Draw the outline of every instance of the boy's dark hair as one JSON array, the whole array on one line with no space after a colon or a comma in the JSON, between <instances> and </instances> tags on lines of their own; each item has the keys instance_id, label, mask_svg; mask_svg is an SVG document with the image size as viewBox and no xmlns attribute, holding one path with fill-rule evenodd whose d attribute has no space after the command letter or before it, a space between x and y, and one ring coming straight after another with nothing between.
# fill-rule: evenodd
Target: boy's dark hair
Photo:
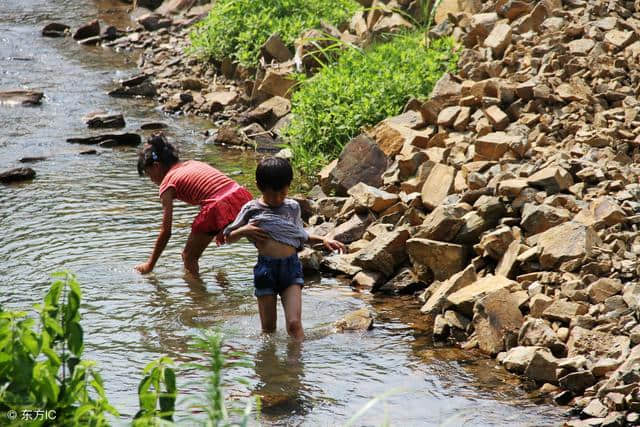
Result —
<instances>
[{"instance_id":1,"label":"boy's dark hair","mask_svg":"<svg viewBox=\"0 0 640 427\"><path fill-rule=\"evenodd\" d=\"M145 168L151 165L155 162L158 162L167 167L170 167L179 162L179 158L177 150L173 144L169 143L165 136L161 133L155 134L148 138L147 142L138 152L138 156L137 169L140 176L143 176Z\"/></svg>"},{"instance_id":2,"label":"boy's dark hair","mask_svg":"<svg viewBox=\"0 0 640 427\"><path fill-rule=\"evenodd\" d=\"M293 179L293 170L288 160L283 158L275 157L270 157L262 160L259 163L256 170L256 183L258 188L262 191L269 189L275 191L279 191L290 185Z\"/></svg>"}]
</instances>

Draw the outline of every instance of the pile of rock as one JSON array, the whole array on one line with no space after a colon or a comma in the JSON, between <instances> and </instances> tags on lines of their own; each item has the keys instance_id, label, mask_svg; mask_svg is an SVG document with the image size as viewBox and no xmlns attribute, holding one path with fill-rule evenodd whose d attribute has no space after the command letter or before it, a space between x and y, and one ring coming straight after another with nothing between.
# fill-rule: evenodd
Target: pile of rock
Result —
<instances>
[{"instance_id":1,"label":"pile of rock","mask_svg":"<svg viewBox=\"0 0 640 427\"><path fill-rule=\"evenodd\" d=\"M622 1L544 0L540 1L502 0L485 2L477 12L452 14L432 30L432 35L452 34L462 42L458 75L444 75L426 102L411 101L402 115L391 117L349 142L340 156L320 173L309 220L315 232L348 243L349 253L321 258L311 250L303 254L308 267L321 266L351 276L354 284L387 294L417 293L424 304L421 311L432 318L434 337L453 340L496 357L509 370L528 376L563 404L571 403L585 421L571 421L572 425L620 425L637 423L640 409L640 234L640 192L638 94L640 75L636 67L640 53L640 2Z\"/></svg>"}]
</instances>

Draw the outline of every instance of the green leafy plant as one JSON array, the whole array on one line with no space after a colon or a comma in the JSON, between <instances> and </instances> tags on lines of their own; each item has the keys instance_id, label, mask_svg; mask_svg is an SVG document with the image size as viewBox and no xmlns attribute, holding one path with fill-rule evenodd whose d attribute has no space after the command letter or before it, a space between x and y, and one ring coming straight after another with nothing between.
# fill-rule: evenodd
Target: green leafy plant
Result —
<instances>
[{"instance_id":1,"label":"green leafy plant","mask_svg":"<svg viewBox=\"0 0 640 427\"><path fill-rule=\"evenodd\" d=\"M207 417L205 425L220 427L234 426L243 427L248 426L252 418L251 416L255 402L256 408L256 413L260 413L260 403L258 397L247 399L243 408L238 406L234 401L227 400L224 389L224 370L241 367L249 368L253 366L244 353L234 351L224 346L224 335L218 331L202 331L200 336L194 338L194 348L206 357L206 361L202 363L193 362L185 365L187 367L197 369L207 374L207 387L204 395L191 400L191 408L205 413ZM232 381L247 385L248 379L236 376Z\"/></svg>"},{"instance_id":2,"label":"green leafy plant","mask_svg":"<svg viewBox=\"0 0 640 427\"><path fill-rule=\"evenodd\" d=\"M201 56L218 60L228 58L245 66L254 66L258 64L260 48L271 35L277 32L287 46L292 46L295 39L305 30L316 27L322 22L337 24L347 21L360 6L353 0L219 0L214 5L207 18L195 26L190 35L193 52Z\"/></svg>"},{"instance_id":3,"label":"green leafy plant","mask_svg":"<svg viewBox=\"0 0 640 427\"><path fill-rule=\"evenodd\" d=\"M158 359L148 364L143 371L145 375L141 381L138 390L140 409L134 418L134 426L152 425L159 419L172 421L174 412L177 393L175 371L170 367L174 364L170 358L165 356Z\"/></svg>"},{"instance_id":4,"label":"green leafy plant","mask_svg":"<svg viewBox=\"0 0 640 427\"><path fill-rule=\"evenodd\" d=\"M357 49L347 49L334 64L327 65L311 78L300 77L301 82L299 88L292 96L292 122L285 132L285 138L294 155L293 161L297 168L307 175L315 172L330 160L337 157L345 143L358 134L363 126L372 125L387 117L399 114L408 98L425 98L444 72L454 70L457 62L457 56L453 40L449 38L434 41L428 49L423 45L423 32L412 32L396 36L389 42L380 42L365 51Z\"/></svg>"},{"instance_id":5,"label":"green leafy plant","mask_svg":"<svg viewBox=\"0 0 640 427\"><path fill-rule=\"evenodd\" d=\"M103 381L93 361L81 360L83 349L83 332L80 321L81 290L73 274L66 272L53 274L54 281L41 304L35 306L40 315L40 330L36 331L36 320L28 317L26 312L0 311L0 411L26 411L41 410L54 415L56 425L77 425L100 426L107 424L106 413L119 414L109 403L104 391ZM29 425L41 425L52 422L52 419L31 420Z\"/></svg>"}]
</instances>

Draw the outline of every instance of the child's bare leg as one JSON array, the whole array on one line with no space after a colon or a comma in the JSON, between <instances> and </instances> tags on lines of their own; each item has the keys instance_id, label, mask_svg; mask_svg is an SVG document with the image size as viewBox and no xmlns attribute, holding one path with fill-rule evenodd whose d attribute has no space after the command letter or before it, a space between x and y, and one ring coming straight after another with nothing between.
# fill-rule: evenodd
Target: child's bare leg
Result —
<instances>
[{"instance_id":1,"label":"child's bare leg","mask_svg":"<svg viewBox=\"0 0 640 427\"><path fill-rule=\"evenodd\" d=\"M302 287L297 284L293 284L285 289L281 295L282 304L284 309L287 329L288 334L293 338L297 340L301 340L304 338L304 334L301 319L301 293Z\"/></svg>"},{"instance_id":2,"label":"child's bare leg","mask_svg":"<svg viewBox=\"0 0 640 427\"><path fill-rule=\"evenodd\" d=\"M258 305L262 329L263 333L271 333L276 330L277 312L277 295L264 295L258 297Z\"/></svg>"},{"instance_id":3,"label":"child's bare leg","mask_svg":"<svg viewBox=\"0 0 640 427\"><path fill-rule=\"evenodd\" d=\"M203 252L212 240L214 236L207 233L195 233L192 231L189 235L188 239L182 254L185 270L194 276L199 278L199 268L198 261Z\"/></svg>"}]
</instances>

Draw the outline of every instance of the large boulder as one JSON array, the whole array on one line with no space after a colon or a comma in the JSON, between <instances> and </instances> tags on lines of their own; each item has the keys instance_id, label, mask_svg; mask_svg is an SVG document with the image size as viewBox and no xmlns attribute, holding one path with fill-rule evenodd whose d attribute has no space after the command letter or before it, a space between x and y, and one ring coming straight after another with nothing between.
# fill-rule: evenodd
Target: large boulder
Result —
<instances>
[{"instance_id":1,"label":"large boulder","mask_svg":"<svg viewBox=\"0 0 640 427\"><path fill-rule=\"evenodd\" d=\"M432 273L435 280L446 280L454 274L464 269L467 264L468 251L466 247L460 245L419 238L413 238L406 241L406 249L412 263L417 270Z\"/></svg>"},{"instance_id":2,"label":"large boulder","mask_svg":"<svg viewBox=\"0 0 640 427\"><path fill-rule=\"evenodd\" d=\"M406 257L405 245L410 233L406 230L397 230L390 232L384 233L373 240L366 247L359 251L353 262L354 265L370 271L378 271L389 277L394 273L397 267L405 261Z\"/></svg>"},{"instance_id":3,"label":"large boulder","mask_svg":"<svg viewBox=\"0 0 640 427\"><path fill-rule=\"evenodd\" d=\"M453 167L438 163L433 166L423 186L421 192L423 205L427 208L431 210L438 206L452 191L455 177L455 170Z\"/></svg>"},{"instance_id":4,"label":"large boulder","mask_svg":"<svg viewBox=\"0 0 640 427\"><path fill-rule=\"evenodd\" d=\"M0 173L0 183L9 183L30 180L35 177L36 173L33 169L29 168L17 168Z\"/></svg>"},{"instance_id":5,"label":"large boulder","mask_svg":"<svg viewBox=\"0 0 640 427\"><path fill-rule=\"evenodd\" d=\"M363 183L357 183L346 192L354 199L356 206L367 208L376 213L379 213L390 207L398 201L398 195L387 192Z\"/></svg>"},{"instance_id":6,"label":"large boulder","mask_svg":"<svg viewBox=\"0 0 640 427\"><path fill-rule=\"evenodd\" d=\"M516 346L518 334L524 319L518 307L518 301L514 294L504 288L498 290L487 294L478 300L474 307L474 312L473 323L480 350L488 354L493 355Z\"/></svg>"},{"instance_id":7,"label":"large boulder","mask_svg":"<svg viewBox=\"0 0 640 427\"><path fill-rule=\"evenodd\" d=\"M466 286L450 295L447 298L449 304L456 306L462 313L470 317L473 315L473 307L477 301L486 295L504 288L510 290L520 290L520 285L514 281L501 276L488 275L467 286Z\"/></svg>"},{"instance_id":8,"label":"large boulder","mask_svg":"<svg viewBox=\"0 0 640 427\"><path fill-rule=\"evenodd\" d=\"M331 182L330 187L335 190L337 195L342 196L346 196L349 189L358 183L363 183L377 188L382 185L382 176L388 165L388 159L375 142L365 135L359 135L351 140L343 149L334 168L330 171L329 178Z\"/></svg>"},{"instance_id":9,"label":"large boulder","mask_svg":"<svg viewBox=\"0 0 640 427\"><path fill-rule=\"evenodd\" d=\"M543 269L551 269L566 261L572 260L590 255L592 248L598 241L598 236L593 228L571 221L551 228L528 239L530 246L538 245L541 249L541 253L539 258L540 264Z\"/></svg>"},{"instance_id":10,"label":"large boulder","mask_svg":"<svg viewBox=\"0 0 640 427\"><path fill-rule=\"evenodd\" d=\"M624 360L629 353L631 343L629 337L621 335L615 335L608 333L587 329L577 326L571 329L570 335L567 343L569 357L580 355L585 355L595 361L601 357L607 357L619 360Z\"/></svg>"},{"instance_id":11,"label":"large boulder","mask_svg":"<svg viewBox=\"0 0 640 427\"><path fill-rule=\"evenodd\" d=\"M477 280L475 269L473 265L470 265L462 271L455 274L436 288L421 308L420 311L425 314L436 315L441 313L447 304L447 297L451 294L473 283Z\"/></svg>"}]
</instances>

